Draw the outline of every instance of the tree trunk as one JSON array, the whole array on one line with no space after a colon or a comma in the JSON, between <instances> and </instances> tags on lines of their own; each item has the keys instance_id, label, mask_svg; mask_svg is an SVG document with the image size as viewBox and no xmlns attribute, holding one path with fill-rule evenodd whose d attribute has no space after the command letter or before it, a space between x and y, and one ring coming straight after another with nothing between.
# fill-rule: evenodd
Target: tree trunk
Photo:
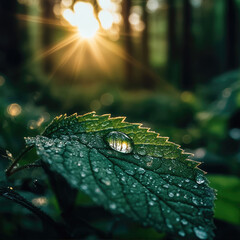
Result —
<instances>
[{"instance_id":1,"label":"tree trunk","mask_svg":"<svg viewBox=\"0 0 240 240\"><path fill-rule=\"evenodd\" d=\"M238 46L237 37L237 30L238 32L237 25L237 8L236 4L234 0L226 0L226 70L230 70L240 67L238 66L237 53L237 44Z\"/></svg>"},{"instance_id":2,"label":"tree trunk","mask_svg":"<svg viewBox=\"0 0 240 240\"><path fill-rule=\"evenodd\" d=\"M176 25L177 27L176 18L176 11L175 0L168 0L168 15L167 19L168 25L167 35L168 47L168 54L167 73L167 78L171 84L179 85L180 80L179 77L179 66L177 63L179 60L179 50L177 44L177 40Z\"/></svg>"},{"instance_id":3,"label":"tree trunk","mask_svg":"<svg viewBox=\"0 0 240 240\"><path fill-rule=\"evenodd\" d=\"M21 52L19 46L20 42L19 35L18 24L16 16L17 10L17 1L16 1L10 0L12 1L0 1L0 27L1 31L0 42L0 74L3 73L7 75L11 74L15 76L17 73L19 69L20 65L22 61L22 57Z\"/></svg>"},{"instance_id":4,"label":"tree trunk","mask_svg":"<svg viewBox=\"0 0 240 240\"><path fill-rule=\"evenodd\" d=\"M191 58L192 52L192 44L191 25L192 18L191 13L191 7L190 0L183 0L183 41L182 46L183 44L182 51L182 78L181 85L182 89L191 89L192 85L193 87L194 85L192 77L192 56Z\"/></svg>"},{"instance_id":5,"label":"tree trunk","mask_svg":"<svg viewBox=\"0 0 240 240\"><path fill-rule=\"evenodd\" d=\"M131 33L131 27L129 22L129 18L131 5L131 0L123 0L122 3L122 11L124 26L125 47L126 54L132 56L133 54L132 40ZM125 79L127 89L128 87L130 88L134 87L133 70L133 68L132 64L127 61L125 63Z\"/></svg>"},{"instance_id":6,"label":"tree trunk","mask_svg":"<svg viewBox=\"0 0 240 240\"><path fill-rule=\"evenodd\" d=\"M147 1L144 1L143 4L143 21L145 25L145 27L142 33L142 55L144 67L145 70L143 70L142 77L142 81L143 87L149 89L153 89L155 86L155 82L153 78L150 75L147 70L151 69L150 68L149 59L149 19L148 11L147 13L146 7Z\"/></svg>"},{"instance_id":7,"label":"tree trunk","mask_svg":"<svg viewBox=\"0 0 240 240\"><path fill-rule=\"evenodd\" d=\"M52 36L53 28L51 25L43 24L42 25L42 45L44 50L48 49L51 47L52 43ZM42 12L42 17L45 19L54 19L55 15L54 17L53 9L55 2L55 0L46 0L42 1L39 2L41 2ZM52 70L53 69L51 56L49 56L45 58L43 62L44 71L47 73L51 72Z\"/></svg>"}]
</instances>

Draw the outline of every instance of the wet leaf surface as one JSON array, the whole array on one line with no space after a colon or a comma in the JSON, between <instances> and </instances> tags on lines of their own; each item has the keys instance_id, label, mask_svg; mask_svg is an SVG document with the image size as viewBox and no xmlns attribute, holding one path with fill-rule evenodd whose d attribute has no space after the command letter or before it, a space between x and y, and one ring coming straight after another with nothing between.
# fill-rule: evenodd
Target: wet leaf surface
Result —
<instances>
[{"instance_id":1,"label":"wet leaf surface","mask_svg":"<svg viewBox=\"0 0 240 240\"><path fill-rule=\"evenodd\" d=\"M90 113L82 116L73 115L68 117L65 115L55 118L42 135L35 138L26 138L27 145L35 144L39 156L50 165L51 169L61 174L73 186L81 190L91 197L96 204L101 205L115 214L123 214L147 226L153 227L159 231L168 233L179 239L213 239L213 203L215 196L214 191L209 187L203 171L198 168L199 163L188 159L189 154L183 152L178 146L146 128L142 128L140 124L133 124L124 122L124 117L112 118L108 115L99 116Z\"/></svg>"}]
</instances>

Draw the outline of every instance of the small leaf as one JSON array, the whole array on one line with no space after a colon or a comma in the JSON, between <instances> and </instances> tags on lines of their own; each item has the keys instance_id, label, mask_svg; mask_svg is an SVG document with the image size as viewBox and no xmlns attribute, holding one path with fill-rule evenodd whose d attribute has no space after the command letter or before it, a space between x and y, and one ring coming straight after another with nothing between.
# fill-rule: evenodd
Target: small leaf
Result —
<instances>
[{"instance_id":1,"label":"small leaf","mask_svg":"<svg viewBox=\"0 0 240 240\"><path fill-rule=\"evenodd\" d=\"M124 122L124 117L111 118L109 114L100 116L91 113L81 116L73 115L69 117L65 115L55 118L42 135L27 140L31 143L35 143L38 155L45 161L49 163L51 168L65 177L70 184L88 194L97 204L102 205L107 209L116 214L123 214L140 222L145 226L151 226L159 231L168 233L180 239L213 239L213 201L215 197L214 191L209 187L203 171L197 168L199 163L188 159L189 154L183 152L178 146L146 128L142 128L140 124Z\"/></svg>"}]
</instances>

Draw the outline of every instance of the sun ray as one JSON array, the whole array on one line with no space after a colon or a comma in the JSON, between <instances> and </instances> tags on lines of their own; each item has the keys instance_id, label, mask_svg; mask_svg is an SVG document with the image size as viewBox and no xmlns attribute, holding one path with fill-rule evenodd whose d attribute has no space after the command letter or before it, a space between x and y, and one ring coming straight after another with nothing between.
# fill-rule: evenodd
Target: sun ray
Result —
<instances>
[{"instance_id":1,"label":"sun ray","mask_svg":"<svg viewBox=\"0 0 240 240\"><path fill-rule=\"evenodd\" d=\"M175 88L170 84L166 81L162 79L149 68L147 67L142 63L137 60L129 54L121 47L117 45L117 44L106 39L101 37L97 39L99 44L103 47L107 49L111 52L134 66L142 71L144 71L146 74L157 82L161 83L163 85L168 89L172 91L175 91Z\"/></svg>"},{"instance_id":2,"label":"sun ray","mask_svg":"<svg viewBox=\"0 0 240 240\"><path fill-rule=\"evenodd\" d=\"M72 47L67 51L65 52L63 56L60 60L60 61L52 72L50 77L51 79L60 68L61 67L63 67L71 58L78 49L80 44L80 41L76 41Z\"/></svg>"},{"instance_id":3,"label":"sun ray","mask_svg":"<svg viewBox=\"0 0 240 240\"><path fill-rule=\"evenodd\" d=\"M66 39L63 40L52 47L48 50L44 52L37 57L39 60L39 58L43 58L48 56L61 49L65 47L78 39L79 39L79 38L78 34L73 34L75 35L72 35Z\"/></svg>"},{"instance_id":4,"label":"sun ray","mask_svg":"<svg viewBox=\"0 0 240 240\"><path fill-rule=\"evenodd\" d=\"M96 41L96 40L94 40L89 43L88 44L88 45L91 50L91 52L95 58L100 67L104 70L105 70L105 72L109 73L109 64L107 64L101 50L98 45ZM97 35L96 39L99 37Z\"/></svg>"},{"instance_id":5,"label":"sun ray","mask_svg":"<svg viewBox=\"0 0 240 240\"><path fill-rule=\"evenodd\" d=\"M34 23L44 24L51 25L63 28L64 27L69 29L69 25L67 24L63 24L61 21L53 19L48 19L36 16L26 15L22 14L18 14L16 15L19 20L21 20Z\"/></svg>"}]
</instances>

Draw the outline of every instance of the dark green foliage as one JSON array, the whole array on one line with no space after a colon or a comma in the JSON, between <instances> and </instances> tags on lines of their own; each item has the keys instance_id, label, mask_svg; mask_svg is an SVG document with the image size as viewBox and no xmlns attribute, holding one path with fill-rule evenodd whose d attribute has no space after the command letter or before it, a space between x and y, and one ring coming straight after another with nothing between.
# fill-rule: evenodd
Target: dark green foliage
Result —
<instances>
[{"instance_id":1,"label":"dark green foliage","mask_svg":"<svg viewBox=\"0 0 240 240\"><path fill-rule=\"evenodd\" d=\"M215 175L209 175L208 178L210 182L210 186L216 189L217 191L217 199L215 205L215 212L214 214L216 218L220 219L238 226L240 225L240 210L239 212L240 204L240 182L239 178L233 176Z\"/></svg>"},{"instance_id":2,"label":"dark green foliage","mask_svg":"<svg viewBox=\"0 0 240 240\"><path fill-rule=\"evenodd\" d=\"M213 209L214 191L209 187L203 171L196 167L200 164L188 159L189 155L183 152L176 144L169 142L164 138L146 128L142 128L140 124L131 124L124 121L124 117L112 118L108 115L99 116L90 113L82 116L73 115L69 117L65 115L55 118L42 135L35 138L26 138L27 145L36 144L37 154L50 165L51 170L56 171L64 177L73 186L81 190L91 197L93 201L116 214L124 215L138 221L145 226L151 226L160 231L166 232L178 238L197 239L213 239Z\"/></svg>"}]
</instances>

